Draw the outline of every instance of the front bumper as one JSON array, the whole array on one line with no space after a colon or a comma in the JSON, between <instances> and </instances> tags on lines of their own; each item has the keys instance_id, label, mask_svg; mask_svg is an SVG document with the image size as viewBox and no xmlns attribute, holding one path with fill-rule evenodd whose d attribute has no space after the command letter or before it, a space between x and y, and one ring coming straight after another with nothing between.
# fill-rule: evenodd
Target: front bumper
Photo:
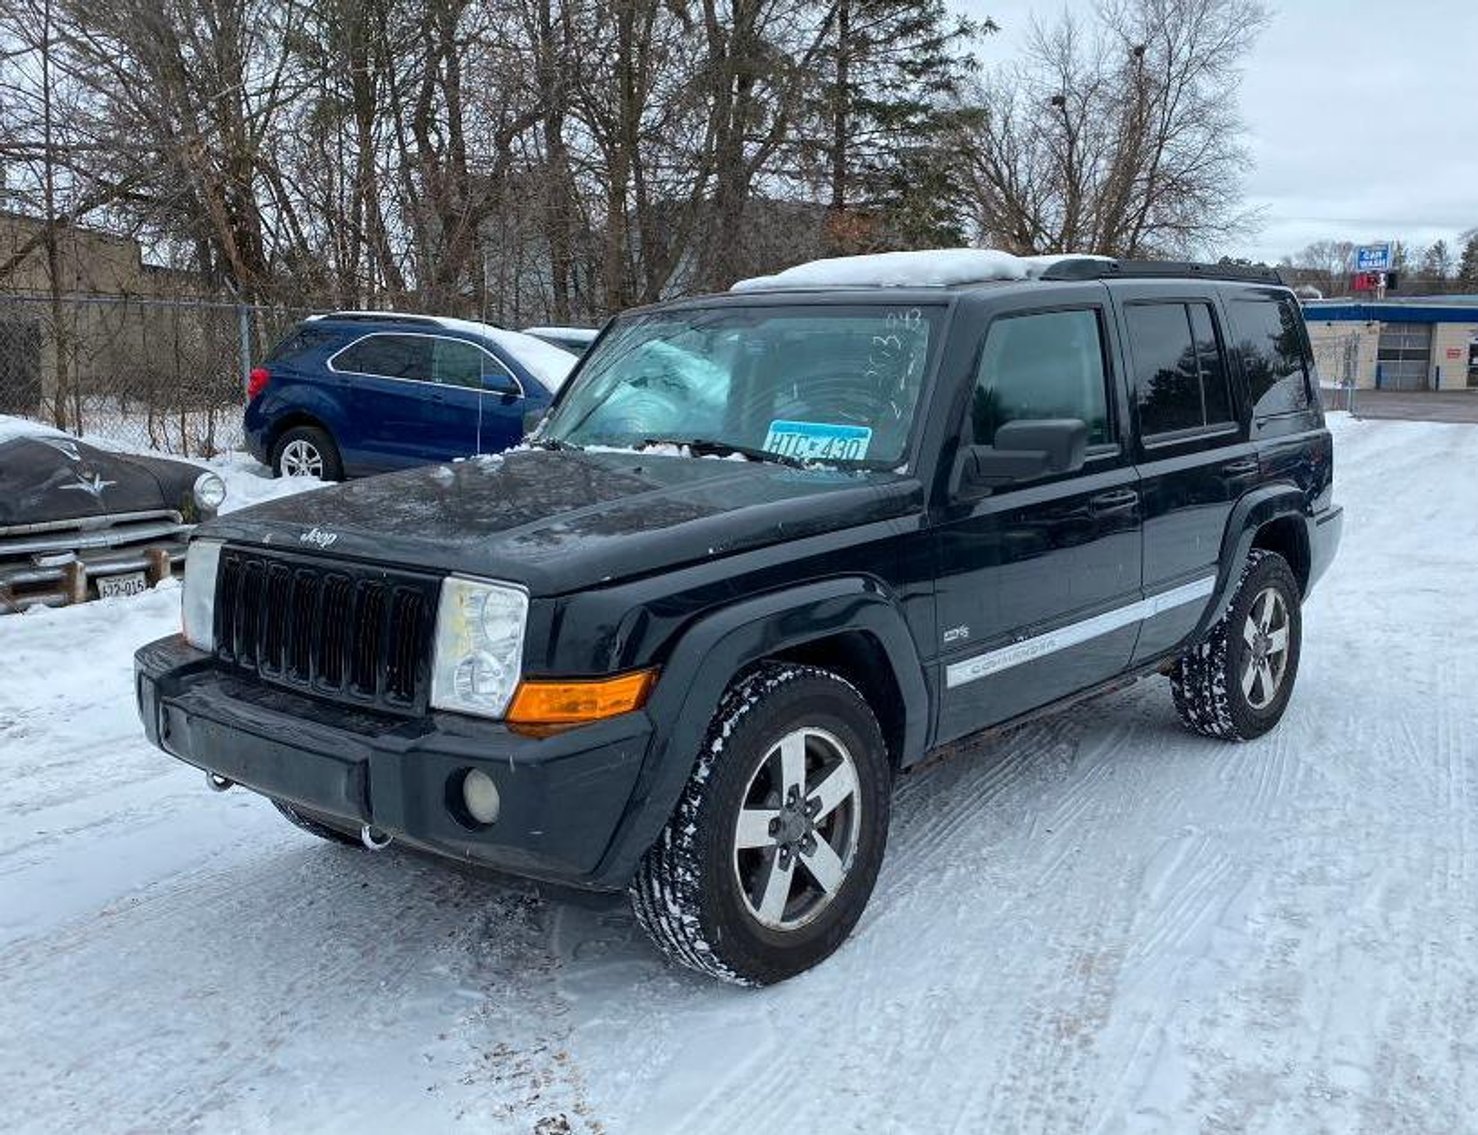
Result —
<instances>
[{"instance_id":1,"label":"front bumper","mask_svg":"<svg viewBox=\"0 0 1478 1135\"><path fill-rule=\"evenodd\" d=\"M425 851L486 865L512 874L589 889L617 890L626 880L598 877L600 861L625 813L649 743L651 723L639 712L539 739L516 734L497 723L438 713L408 721L298 695L219 668L212 657L175 636L142 647L135 656L137 705L149 740L175 757L258 792L325 815L356 829L364 823ZM463 772L478 767L495 780L502 804L494 824L478 829L458 819L454 800Z\"/></svg>"},{"instance_id":2,"label":"front bumper","mask_svg":"<svg viewBox=\"0 0 1478 1135\"><path fill-rule=\"evenodd\" d=\"M98 578L142 572L150 586L184 569L188 539L170 537L141 546L88 550L73 553L60 562L39 557L28 560L0 562L0 615L41 605L58 606L85 601L98 595ZM182 531L187 534L191 530L185 526Z\"/></svg>"}]
</instances>

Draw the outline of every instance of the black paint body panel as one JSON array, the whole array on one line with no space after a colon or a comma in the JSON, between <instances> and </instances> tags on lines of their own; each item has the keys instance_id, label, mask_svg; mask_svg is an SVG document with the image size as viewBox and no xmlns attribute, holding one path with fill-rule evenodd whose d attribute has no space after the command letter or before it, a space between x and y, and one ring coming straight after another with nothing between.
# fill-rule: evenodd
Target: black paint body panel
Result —
<instances>
[{"instance_id":1,"label":"black paint body panel","mask_svg":"<svg viewBox=\"0 0 1478 1135\"><path fill-rule=\"evenodd\" d=\"M1121 317L1122 301L1187 296L1223 312L1223 291L1256 286L1203 281L1109 282L1007 282L949 289L845 289L786 294L786 303L941 303L948 308L944 344L925 386L909 460L893 472L844 472L644 454L531 450L388 475L242 511L201 531L237 544L439 574L457 572L524 585L531 597L524 652L525 675L586 677L657 666L662 673L644 711L536 741L496 724L434 713L381 726L279 689L265 701L170 639L138 653L141 711L152 738L177 756L269 793L398 834L423 847L597 890L621 887L672 810L723 690L746 665L828 642L865 643L898 692L895 762L904 768L954 740L1171 659L1224 610L1253 541L1277 524L1297 526L1311 586L1335 554L1341 518L1332 501L1332 445L1317 402L1303 414L1254 422L1234 364L1237 420L1222 430L1147 446L1138 435L1132 355ZM1088 306L1100 311L1110 383L1111 443L1092 450L1082 471L963 499L952 483L983 341L993 320L1009 313ZM438 792L456 762L476 762L518 796L518 822L489 840L449 832ZM987 676L960 678L976 659L1023 651ZM775 303L772 295L708 297L686 305ZM564 793L558 839L543 824L554 797Z\"/></svg>"}]
</instances>

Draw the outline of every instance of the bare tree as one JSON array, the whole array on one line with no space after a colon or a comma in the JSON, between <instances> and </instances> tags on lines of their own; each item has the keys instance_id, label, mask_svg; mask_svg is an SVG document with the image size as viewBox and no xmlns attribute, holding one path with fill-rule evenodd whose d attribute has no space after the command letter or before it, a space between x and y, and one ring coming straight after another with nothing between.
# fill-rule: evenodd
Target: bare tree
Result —
<instances>
[{"instance_id":1,"label":"bare tree","mask_svg":"<svg viewBox=\"0 0 1478 1135\"><path fill-rule=\"evenodd\" d=\"M1054 26L1035 25L1024 61L986 77L976 95L982 108L961 138L974 225L985 242L1022 252L1087 251L1128 257L1195 253L1245 229L1251 218L1240 208L1241 176L1248 159L1233 97L1240 66L1268 16L1257 0L1106 0L1091 23L1067 13Z\"/></svg>"}]
</instances>

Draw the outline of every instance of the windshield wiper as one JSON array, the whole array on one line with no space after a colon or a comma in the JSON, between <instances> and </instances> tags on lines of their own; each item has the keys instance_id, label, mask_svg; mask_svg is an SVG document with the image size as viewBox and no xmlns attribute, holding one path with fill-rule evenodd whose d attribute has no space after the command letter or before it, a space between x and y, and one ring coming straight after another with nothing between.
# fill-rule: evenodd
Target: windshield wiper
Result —
<instances>
[{"instance_id":1,"label":"windshield wiper","mask_svg":"<svg viewBox=\"0 0 1478 1135\"><path fill-rule=\"evenodd\" d=\"M806 463L798 458L755 447L712 439L698 438L646 438L641 444L642 448L657 445L670 445L685 446L696 456L727 456L737 454L752 460L779 464L795 468L807 468Z\"/></svg>"}]
</instances>

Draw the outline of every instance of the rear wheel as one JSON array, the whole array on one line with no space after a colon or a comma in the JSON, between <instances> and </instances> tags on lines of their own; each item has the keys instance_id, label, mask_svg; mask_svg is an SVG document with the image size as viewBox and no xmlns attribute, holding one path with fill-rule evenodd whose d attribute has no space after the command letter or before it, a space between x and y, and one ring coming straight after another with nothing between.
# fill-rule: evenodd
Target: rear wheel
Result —
<instances>
[{"instance_id":1,"label":"rear wheel","mask_svg":"<svg viewBox=\"0 0 1478 1135\"><path fill-rule=\"evenodd\" d=\"M1301 643L1300 586L1284 558L1269 551L1253 550L1231 604L1203 642L1182 655L1171 676L1174 701L1181 720L1189 728L1204 735L1233 740L1249 740L1269 731L1280 721L1290 699L1297 672Z\"/></svg>"},{"instance_id":2,"label":"rear wheel","mask_svg":"<svg viewBox=\"0 0 1478 1135\"><path fill-rule=\"evenodd\" d=\"M323 480L336 481L343 479L341 456L333 438L323 429L310 426L297 426L284 431L274 444L271 456L271 465L275 476L312 476Z\"/></svg>"},{"instance_id":3,"label":"rear wheel","mask_svg":"<svg viewBox=\"0 0 1478 1135\"><path fill-rule=\"evenodd\" d=\"M657 945L674 960L698 971L740 984L769 985L814 966L837 949L855 926L871 894L886 844L891 774L885 743L875 717L856 688L834 673L808 666L773 664L761 667L732 686L719 707L684 793L663 833L644 858L629 891L638 919Z\"/></svg>"}]
</instances>

